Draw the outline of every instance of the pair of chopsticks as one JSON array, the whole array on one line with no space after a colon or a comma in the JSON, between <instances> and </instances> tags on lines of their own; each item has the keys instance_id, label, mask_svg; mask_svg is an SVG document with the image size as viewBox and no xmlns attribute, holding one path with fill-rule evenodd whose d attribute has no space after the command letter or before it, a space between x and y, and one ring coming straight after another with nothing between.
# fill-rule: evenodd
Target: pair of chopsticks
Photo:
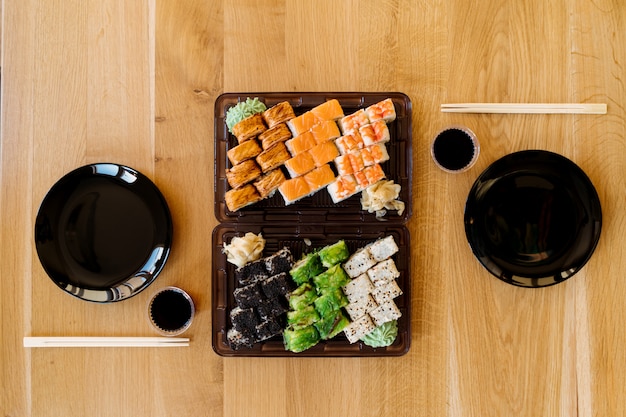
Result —
<instances>
[{"instance_id":1,"label":"pair of chopsticks","mask_svg":"<svg viewBox=\"0 0 626 417\"><path fill-rule=\"evenodd\" d=\"M598 104L572 103L451 103L441 105L441 112L468 113L515 113L538 114L607 114L607 105L602 103Z\"/></svg>"},{"instance_id":2,"label":"pair of chopsticks","mask_svg":"<svg viewBox=\"0 0 626 417\"><path fill-rule=\"evenodd\" d=\"M23 343L25 347L35 348L36 347L172 347L189 346L189 338L163 337L24 337Z\"/></svg>"}]
</instances>

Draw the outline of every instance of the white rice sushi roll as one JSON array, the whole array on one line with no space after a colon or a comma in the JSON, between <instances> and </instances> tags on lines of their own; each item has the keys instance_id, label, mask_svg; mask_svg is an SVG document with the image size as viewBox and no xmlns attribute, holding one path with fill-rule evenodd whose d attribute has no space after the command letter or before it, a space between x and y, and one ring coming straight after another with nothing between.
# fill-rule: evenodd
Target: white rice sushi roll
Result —
<instances>
[{"instance_id":1,"label":"white rice sushi roll","mask_svg":"<svg viewBox=\"0 0 626 417\"><path fill-rule=\"evenodd\" d=\"M390 258L378 263L367 270L367 273L374 286L384 286L389 282L398 278L400 274L397 268L393 259ZM373 261L373 258L370 253L370 257Z\"/></svg>"},{"instance_id":2,"label":"white rice sushi roll","mask_svg":"<svg viewBox=\"0 0 626 417\"><path fill-rule=\"evenodd\" d=\"M369 247L372 257L378 262L385 260L393 255L398 252L399 249L392 235L387 236L387 237L379 239L371 244Z\"/></svg>"},{"instance_id":3,"label":"white rice sushi roll","mask_svg":"<svg viewBox=\"0 0 626 417\"><path fill-rule=\"evenodd\" d=\"M363 190L363 188L357 182L353 175L343 175L345 176L340 176L333 182L327 186L327 190L332 200L335 204L340 202L350 197Z\"/></svg>"},{"instance_id":4,"label":"white rice sushi roll","mask_svg":"<svg viewBox=\"0 0 626 417\"><path fill-rule=\"evenodd\" d=\"M350 317L350 319L354 321L365 315L371 311L378 307L378 304L370 294L366 295L366 296L359 299L355 302L351 303L344 307L346 311Z\"/></svg>"},{"instance_id":5,"label":"white rice sushi roll","mask_svg":"<svg viewBox=\"0 0 626 417\"><path fill-rule=\"evenodd\" d=\"M373 285L367 274L362 274L352 280L341 288L351 304L361 298L368 296L374 289Z\"/></svg>"},{"instance_id":6,"label":"white rice sushi roll","mask_svg":"<svg viewBox=\"0 0 626 417\"><path fill-rule=\"evenodd\" d=\"M344 135L350 131L357 130L361 127L370 123L369 119L364 109L360 109L355 112L340 119L338 123L341 131Z\"/></svg>"},{"instance_id":7,"label":"white rice sushi roll","mask_svg":"<svg viewBox=\"0 0 626 417\"><path fill-rule=\"evenodd\" d=\"M370 121L373 122L379 120L383 120L388 123L396 119L396 114L395 107L392 100L389 98L387 98L366 108L365 111Z\"/></svg>"},{"instance_id":8,"label":"white rice sushi roll","mask_svg":"<svg viewBox=\"0 0 626 417\"><path fill-rule=\"evenodd\" d=\"M376 264L376 262L373 258L367 246L358 250L342 265L344 270L351 278L355 278L362 274L366 272Z\"/></svg>"},{"instance_id":9,"label":"white rice sushi roll","mask_svg":"<svg viewBox=\"0 0 626 417\"><path fill-rule=\"evenodd\" d=\"M390 141L390 133L388 127L384 121L380 120L360 127L359 130L365 146L370 146L377 143L384 143Z\"/></svg>"},{"instance_id":10,"label":"white rice sushi roll","mask_svg":"<svg viewBox=\"0 0 626 417\"><path fill-rule=\"evenodd\" d=\"M390 300L380 305L369 313L369 315L376 326L379 326L387 322L400 318L402 314L393 300Z\"/></svg>"},{"instance_id":11,"label":"white rice sushi roll","mask_svg":"<svg viewBox=\"0 0 626 417\"><path fill-rule=\"evenodd\" d=\"M352 322L344 329L344 333L350 343L356 343L359 339L373 331L376 327L370 316L367 314Z\"/></svg>"},{"instance_id":12,"label":"white rice sushi roll","mask_svg":"<svg viewBox=\"0 0 626 417\"><path fill-rule=\"evenodd\" d=\"M403 293L396 280L392 280L383 286L379 286L374 288L371 295L373 297L377 304L383 304L398 297Z\"/></svg>"}]
</instances>

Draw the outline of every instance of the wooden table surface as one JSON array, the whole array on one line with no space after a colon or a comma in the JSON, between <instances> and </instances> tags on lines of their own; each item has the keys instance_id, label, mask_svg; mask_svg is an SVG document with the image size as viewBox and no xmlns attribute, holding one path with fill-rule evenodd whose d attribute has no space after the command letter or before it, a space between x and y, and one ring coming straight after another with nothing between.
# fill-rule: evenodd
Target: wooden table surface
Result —
<instances>
[{"instance_id":1,"label":"wooden table surface","mask_svg":"<svg viewBox=\"0 0 626 417\"><path fill-rule=\"evenodd\" d=\"M2 416L496 416L626 416L626 331L626 293L625 126L626 6L621 0L349 1L326 0L136 1L90 0L82 1L5 0L2 4L2 119L0 213L1 378L0 409ZM224 358L215 354L211 344L211 230L218 224L213 213L213 104L220 93L251 91L401 91L411 98L413 109L413 215L407 225L411 235L411 351L395 358ZM83 302L60 291L45 274L38 260L33 241L34 218L46 191L64 174L81 165L104 160L132 166L150 177L163 192L173 213L175 238L168 264L153 285L130 300L106 305ZM525 149L544 149L560 153L580 165L597 188L603 211L603 233L593 257L577 275L562 284L542 289L521 289L496 280L475 259L464 235L463 212L468 190L482 170L503 155ZM146 348L24 349L21 338L30 335L155 335L145 316L146 301L157 288L177 284L191 293L199 312L189 332L191 347L171 349ZM476 132L482 147L478 162L470 171L453 176L434 167L428 145L437 130L451 123L465 124ZM581 102L609 104L607 115L524 115L442 114L438 107L444 102Z\"/></svg>"}]
</instances>

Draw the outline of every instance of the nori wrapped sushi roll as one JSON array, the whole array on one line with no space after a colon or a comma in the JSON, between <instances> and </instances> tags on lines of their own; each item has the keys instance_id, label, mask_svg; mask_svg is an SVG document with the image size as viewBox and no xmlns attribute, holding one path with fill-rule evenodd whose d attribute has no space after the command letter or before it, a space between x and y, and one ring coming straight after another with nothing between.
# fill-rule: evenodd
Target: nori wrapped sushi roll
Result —
<instances>
[{"instance_id":1,"label":"nori wrapped sushi roll","mask_svg":"<svg viewBox=\"0 0 626 417\"><path fill-rule=\"evenodd\" d=\"M317 330L314 326L309 326L299 329L287 328L283 333L283 337L285 349L292 352L298 353L308 349L316 345L320 341L320 336Z\"/></svg>"},{"instance_id":2,"label":"nori wrapped sushi roll","mask_svg":"<svg viewBox=\"0 0 626 417\"><path fill-rule=\"evenodd\" d=\"M319 274L324 270L318 252L312 252L305 256L294 264L293 268L289 272L289 273L298 286L308 281L313 277Z\"/></svg>"},{"instance_id":3,"label":"nori wrapped sushi roll","mask_svg":"<svg viewBox=\"0 0 626 417\"><path fill-rule=\"evenodd\" d=\"M310 283L306 282L298 287L294 291L289 294L289 305L292 310L298 310L302 309L307 306L311 305L317 297L316 291Z\"/></svg>"},{"instance_id":4,"label":"nori wrapped sushi roll","mask_svg":"<svg viewBox=\"0 0 626 417\"><path fill-rule=\"evenodd\" d=\"M351 280L347 274L339 264L338 264L331 267L325 271L318 275L312 278L314 284L316 285L318 293L321 294L325 293L327 289L334 289L339 288L348 284Z\"/></svg>"},{"instance_id":5,"label":"nori wrapped sushi roll","mask_svg":"<svg viewBox=\"0 0 626 417\"><path fill-rule=\"evenodd\" d=\"M320 319L320 317L314 306L311 305L299 310L287 311L287 322L288 326L294 329L301 329L311 325Z\"/></svg>"},{"instance_id":6,"label":"nori wrapped sushi roll","mask_svg":"<svg viewBox=\"0 0 626 417\"><path fill-rule=\"evenodd\" d=\"M314 325L320 334L320 338L324 340L330 339L339 334L350 322L340 309L332 314L323 317L318 321Z\"/></svg>"},{"instance_id":7,"label":"nori wrapped sushi roll","mask_svg":"<svg viewBox=\"0 0 626 417\"><path fill-rule=\"evenodd\" d=\"M344 240L341 240L333 244L326 246L319 250L319 256L323 266L326 268L329 268L337 264L341 263L349 258L350 254L349 250Z\"/></svg>"}]
</instances>

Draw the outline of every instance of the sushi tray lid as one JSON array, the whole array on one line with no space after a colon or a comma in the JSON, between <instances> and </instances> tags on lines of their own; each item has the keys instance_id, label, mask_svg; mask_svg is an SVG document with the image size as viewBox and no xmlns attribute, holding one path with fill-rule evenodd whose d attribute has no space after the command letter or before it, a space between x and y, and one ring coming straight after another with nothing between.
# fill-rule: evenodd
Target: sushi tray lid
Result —
<instances>
[{"instance_id":1,"label":"sushi tray lid","mask_svg":"<svg viewBox=\"0 0 626 417\"><path fill-rule=\"evenodd\" d=\"M412 105L408 95L398 92L313 92L309 93L293 92L280 93L244 92L242 93L224 93L216 99L214 112L215 140L214 144L216 161L214 166L215 184L215 216L220 223L257 224L275 221L289 223L310 224L375 222L381 219L387 224L405 224L412 214ZM343 110L345 116L389 98L393 103L396 114L395 120L387 122L390 140L384 144L390 158L380 164L387 180L392 180L401 187L398 199L404 203L404 210L400 216L398 211L390 210L380 219L375 214L361 208L361 191L342 201L335 203L327 189L322 189L309 196L288 204L278 190L268 197L235 211L230 211L226 204L226 194L231 188L226 173L233 166L227 153L238 144L237 138L229 132L226 120L228 110L248 98L256 98L268 108L285 101L291 105L296 117L329 100L337 99ZM278 168L283 170L287 179L291 177L284 165ZM337 176L337 167L332 160L329 164Z\"/></svg>"}]
</instances>

